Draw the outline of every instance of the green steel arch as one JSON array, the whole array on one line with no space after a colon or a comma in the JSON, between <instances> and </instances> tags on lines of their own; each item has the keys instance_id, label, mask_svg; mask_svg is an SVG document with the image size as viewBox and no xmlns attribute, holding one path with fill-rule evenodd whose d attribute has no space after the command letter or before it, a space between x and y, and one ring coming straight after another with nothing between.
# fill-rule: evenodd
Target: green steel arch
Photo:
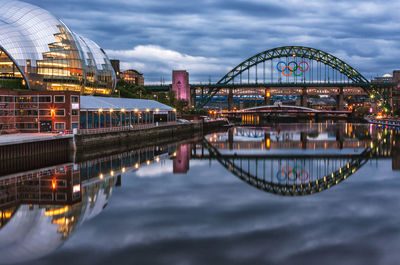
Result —
<instances>
[{"instance_id":1,"label":"green steel arch","mask_svg":"<svg viewBox=\"0 0 400 265\"><path fill-rule=\"evenodd\" d=\"M226 86L233 87L240 86L241 82L235 82L235 79L243 73L264 62L279 58L297 58L303 58L318 62L330 67L344 76L352 83L346 83L346 85L354 85L362 88L369 95L376 100L380 102L380 104L386 111L391 109L390 100L385 97L383 93L379 91L379 86L372 83L354 68L342 60L330 54L320 50L308 47L300 46L284 46L282 47L276 48L264 51L244 61L230 71L213 86L209 86L208 93L202 98L197 107L204 107L220 90ZM311 83L305 81L294 83L303 86ZM255 85L259 85L256 81Z\"/></svg>"},{"instance_id":2,"label":"green steel arch","mask_svg":"<svg viewBox=\"0 0 400 265\"><path fill-rule=\"evenodd\" d=\"M223 77L217 84L227 84L234 80L238 76L242 73L257 65L266 61L278 58L289 57L293 57L306 58L320 62L324 63L332 68L337 70L350 79L355 83L369 83L369 81L355 69L345 62L338 58L330 54L320 50L312 48L301 46L285 46L264 51L244 61L240 64L234 68Z\"/></svg>"}]
</instances>

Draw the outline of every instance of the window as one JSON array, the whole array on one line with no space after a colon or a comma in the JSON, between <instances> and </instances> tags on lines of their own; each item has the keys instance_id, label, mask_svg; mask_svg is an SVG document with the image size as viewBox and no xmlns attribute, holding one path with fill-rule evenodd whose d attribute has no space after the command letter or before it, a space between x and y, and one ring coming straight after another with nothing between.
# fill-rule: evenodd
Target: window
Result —
<instances>
[{"instance_id":1,"label":"window","mask_svg":"<svg viewBox=\"0 0 400 265\"><path fill-rule=\"evenodd\" d=\"M79 115L79 111L77 110L72 110L72 116L78 116Z\"/></svg>"},{"instance_id":2,"label":"window","mask_svg":"<svg viewBox=\"0 0 400 265\"><path fill-rule=\"evenodd\" d=\"M78 125L80 124L76 123L72 123L72 129L78 129Z\"/></svg>"},{"instance_id":3,"label":"window","mask_svg":"<svg viewBox=\"0 0 400 265\"><path fill-rule=\"evenodd\" d=\"M71 96L71 103L79 103L79 97L77 96Z\"/></svg>"},{"instance_id":4,"label":"window","mask_svg":"<svg viewBox=\"0 0 400 265\"><path fill-rule=\"evenodd\" d=\"M44 103L51 103L51 96L39 96L39 102Z\"/></svg>"},{"instance_id":5,"label":"window","mask_svg":"<svg viewBox=\"0 0 400 265\"><path fill-rule=\"evenodd\" d=\"M54 102L57 103L64 103L65 101L65 96L55 96L54 98Z\"/></svg>"},{"instance_id":6,"label":"window","mask_svg":"<svg viewBox=\"0 0 400 265\"><path fill-rule=\"evenodd\" d=\"M39 110L39 115L42 116L51 116L51 110Z\"/></svg>"},{"instance_id":7,"label":"window","mask_svg":"<svg viewBox=\"0 0 400 265\"><path fill-rule=\"evenodd\" d=\"M35 96L22 96L17 98L17 102L22 103L33 103L37 102L37 97Z\"/></svg>"},{"instance_id":8,"label":"window","mask_svg":"<svg viewBox=\"0 0 400 265\"><path fill-rule=\"evenodd\" d=\"M55 112L55 116L65 116L65 110L63 109L57 109Z\"/></svg>"},{"instance_id":9,"label":"window","mask_svg":"<svg viewBox=\"0 0 400 265\"><path fill-rule=\"evenodd\" d=\"M65 128L65 123L55 123L55 129L58 130L64 130Z\"/></svg>"}]
</instances>

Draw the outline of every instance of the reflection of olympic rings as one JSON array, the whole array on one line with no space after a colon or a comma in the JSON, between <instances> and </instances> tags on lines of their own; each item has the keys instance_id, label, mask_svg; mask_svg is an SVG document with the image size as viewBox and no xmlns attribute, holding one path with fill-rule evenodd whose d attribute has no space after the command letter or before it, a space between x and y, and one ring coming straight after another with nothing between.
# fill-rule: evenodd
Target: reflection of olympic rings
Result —
<instances>
[{"instance_id":1,"label":"reflection of olympic rings","mask_svg":"<svg viewBox=\"0 0 400 265\"><path fill-rule=\"evenodd\" d=\"M308 62L304 61L302 61L299 63L292 61L288 63L284 62L285 61L281 61L277 63L277 70L287 77L291 76L293 74L298 77L303 76L304 73L308 71L310 67ZM286 71L287 72L289 69L290 71L288 74L284 72ZM283 66L283 67L280 66L284 65ZM306 69L305 67L306 65Z\"/></svg>"},{"instance_id":2,"label":"reflection of olympic rings","mask_svg":"<svg viewBox=\"0 0 400 265\"><path fill-rule=\"evenodd\" d=\"M305 182L309 180L309 173L300 166L296 166L293 168L287 165L288 166L283 166L281 170L277 172L277 176L276 176L279 182L285 182L289 180L294 181L298 180L304 183Z\"/></svg>"}]
</instances>

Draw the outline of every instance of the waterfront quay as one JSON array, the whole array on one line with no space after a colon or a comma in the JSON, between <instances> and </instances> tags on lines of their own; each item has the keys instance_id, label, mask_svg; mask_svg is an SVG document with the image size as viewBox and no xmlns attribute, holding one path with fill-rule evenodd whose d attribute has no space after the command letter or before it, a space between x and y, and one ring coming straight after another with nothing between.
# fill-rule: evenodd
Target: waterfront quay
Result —
<instances>
[{"instance_id":1,"label":"waterfront quay","mask_svg":"<svg viewBox=\"0 0 400 265\"><path fill-rule=\"evenodd\" d=\"M170 122L168 123L150 124L139 126L130 126L114 128L102 128L78 131L76 134L22 134L0 135L0 161L8 160L38 155L55 153L60 152L79 151L91 149L98 149L103 147L120 146L128 144L139 146L175 140L186 137L191 137L199 135L223 128L228 124L225 120L214 120L210 121L195 121L186 123Z\"/></svg>"}]
</instances>

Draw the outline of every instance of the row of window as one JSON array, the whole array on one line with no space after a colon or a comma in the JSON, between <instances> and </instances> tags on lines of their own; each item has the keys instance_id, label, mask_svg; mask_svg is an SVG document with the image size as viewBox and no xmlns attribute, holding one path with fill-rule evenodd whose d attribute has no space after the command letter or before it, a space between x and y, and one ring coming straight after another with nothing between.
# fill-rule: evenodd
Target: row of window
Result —
<instances>
[{"instance_id":1,"label":"row of window","mask_svg":"<svg viewBox=\"0 0 400 265\"><path fill-rule=\"evenodd\" d=\"M11 110L0 110L0 117L3 116L13 116L13 114L16 116L32 116L36 117L38 116L47 117L51 117L53 114L51 110L44 110L15 110L14 112ZM62 117L65 116L65 109L58 109L54 111L54 116L58 117ZM78 116L79 114L77 110L72 110L72 116Z\"/></svg>"},{"instance_id":2,"label":"row of window","mask_svg":"<svg viewBox=\"0 0 400 265\"><path fill-rule=\"evenodd\" d=\"M0 110L0 117L11 116L15 116L13 115L20 117L20 116L24 116L39 117L37 116L46 117L51 117L53 114L51 110L35 110L29 109L31 110L15 110L14 112L11 110ZM57 109L55 110L54 111L54 116L57 117L64 117L65 115L65 109ZM72 116L79 116L79 111L77 110L72 110L71 113Z\"/></svg>"},{"instance_id":3,"label":"row of window","mask_svg":"<svg viewBox=\"0 0 400 265\"><path fill-rule=\"evenodd\" d=\"M15 96L17 97L11 96L0 96L0 103L11 103L15 102L20 103L52 103L52 96ZM58 95L54 96L54 103L65 103L65 96L61 95L57 96ZM79 96L71 96L71 102L74 103L79 103Z\"/></svg>"}]
</instances>

